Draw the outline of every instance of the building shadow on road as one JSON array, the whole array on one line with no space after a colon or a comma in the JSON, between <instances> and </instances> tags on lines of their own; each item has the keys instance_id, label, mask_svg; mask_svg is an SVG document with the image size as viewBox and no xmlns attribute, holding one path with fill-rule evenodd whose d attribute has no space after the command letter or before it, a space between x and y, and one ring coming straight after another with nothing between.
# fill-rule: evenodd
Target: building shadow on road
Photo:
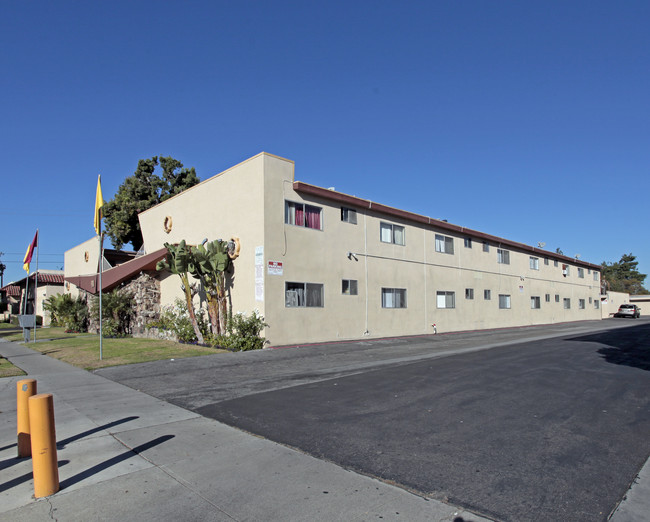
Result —
<instances>
[{"instance_id":1,"label":"building shadow on road","mask_svg":"<svg viewBox=\"0 0 650 522\"><path fill-rule=\"evenodd\" d=\"M603 346L597 350L605 361L613 364L624 365L641 369L646 371L650 371L650 325L643 324L638 326L627 328L604 331L599 333L576 337L566 339L572 341L597 343Z\"/></svg>"}]
</instances>

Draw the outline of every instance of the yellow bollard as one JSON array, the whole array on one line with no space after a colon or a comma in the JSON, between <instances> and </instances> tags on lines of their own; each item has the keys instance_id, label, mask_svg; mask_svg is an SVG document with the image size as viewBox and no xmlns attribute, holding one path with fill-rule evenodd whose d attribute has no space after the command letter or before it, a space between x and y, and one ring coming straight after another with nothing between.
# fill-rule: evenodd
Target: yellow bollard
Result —
<instances>
[{"instance_id":1,"label":"yellow bollard","mask_svg":"<svg viewBox=\"0 0 650 522\"><path fill-rule=\"evenodd\" d=\"M37 394L37 381L34 379L25 379L17 381L17 439L18 457L31 457L30 427L28 405L28 398Z\"/></svg>"},{"instance_id":2,"label":"yellow bollard","mask_svg":"<svg viewBox=\"0 0 650 522\"><path fill-rule=\"evenodd\" d=\"M34 497L39 498L49 496L59 491L59 482L54 418L53 396L49 394L38 394L29 398L29 412L31 432L31 443L34 485Z\"/></svg>"}]
</instances>

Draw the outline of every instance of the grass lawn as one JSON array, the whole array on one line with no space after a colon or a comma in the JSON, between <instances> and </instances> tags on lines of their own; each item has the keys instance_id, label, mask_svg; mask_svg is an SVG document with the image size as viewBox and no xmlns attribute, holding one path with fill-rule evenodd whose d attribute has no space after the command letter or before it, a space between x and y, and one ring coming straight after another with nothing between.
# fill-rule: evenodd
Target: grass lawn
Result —
<instances>
[{"instance_id":1,"label":"grass lawn","mask_svg":"<svg viewBox=\"0 0 650 522\"><path fill-rule=\"evenodd\" d=\"M21 369L15 366L6 359L0 356L0 378L6 377L21 376L26 374Z\"/></svg>"},{"instance_id":2,"label":"grass lawn","mask_svg":"<svg viewBox=\"0 0 650 522\"><path fill-rule=\"evenodd\" d=\"M103 359L99 361L99 336L95 334L77 334L65 333L63 328L51 327L53 328L39 328L36 333L36 342L28 342L28 347L77 367L90 370L104 367L176 358L180 358L228 352L224 350L201 346L181 344L170 341L134 338L103 339ZM12 331L2 329L0 333L0 337L8 340L21 342L24 340L22 330Z\"/></svg>"}]
</instances>

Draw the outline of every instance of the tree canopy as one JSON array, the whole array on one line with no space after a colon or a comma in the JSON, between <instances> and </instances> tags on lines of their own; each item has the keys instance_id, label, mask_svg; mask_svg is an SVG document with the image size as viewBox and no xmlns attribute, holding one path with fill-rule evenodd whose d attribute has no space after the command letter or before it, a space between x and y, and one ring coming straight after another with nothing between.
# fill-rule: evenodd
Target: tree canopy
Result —
<instances>
[{"instance_id":1,"label":"tree canopy","mask_svg":"<svg viewBox=\"0 0 650 522\"><path fill-rule=\"evenodd\" d=\"M120 249L126 244L130 243L136 251L141 248L143 241L138 219L138 213L142 212L199 183L194 167L190 168L184 168L181 162L171 157L154 156L150 159L139 160L137 168L132 176L127 177L119 188L113 199L107 202L103 208L106 232L114 248ZM156 172L158 165L163 172Z\"/></svg>"},{"instance_id":2,"label":"tree canopy","mask_svg":"<svg viewBox=\"0 0 650 522\"><path fill-rule=\"evenodd\" d=\"M639 273L637 269L638 263L635 255L631 254L623 254L619 261L610 263L606 262L602 262L602 268L601 277L607 284L609 291L622 292L633 294L648 294L650 292L642 286L647 276L648 275Z\"/></svg>"}]
</instances>

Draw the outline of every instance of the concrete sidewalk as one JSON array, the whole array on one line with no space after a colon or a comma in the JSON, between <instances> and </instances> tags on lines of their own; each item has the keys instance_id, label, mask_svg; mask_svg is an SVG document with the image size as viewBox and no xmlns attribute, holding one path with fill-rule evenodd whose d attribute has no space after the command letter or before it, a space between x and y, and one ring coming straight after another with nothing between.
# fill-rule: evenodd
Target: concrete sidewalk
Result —
<instances>
[{"instance_id":1,"label":"concrete sidewalk","mask_svg":"<svg viewBox=\"0 0 650 522\"><path fill-rule=\"evenodd\" d=\"M369 477L363 476L272 442L253 436L83 370L78 369L17 344L0 340L0 353L38 382L38 393L53 393L61 491L47 499L34 500L31 459L16 459L16 382L26 377L0 378L0 520L179 520L336 520L481 521L486 519L441 502L423 498Z\"/></svg>"}]
</instances>

